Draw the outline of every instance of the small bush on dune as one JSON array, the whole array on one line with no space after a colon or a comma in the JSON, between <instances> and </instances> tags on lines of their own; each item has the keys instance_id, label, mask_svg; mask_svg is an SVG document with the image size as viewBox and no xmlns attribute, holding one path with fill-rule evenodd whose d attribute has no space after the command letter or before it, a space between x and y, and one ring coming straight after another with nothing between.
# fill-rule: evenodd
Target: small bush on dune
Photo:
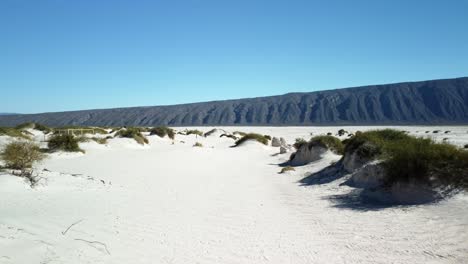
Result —
<instances>
[{"instance_id":1,"label":"small bush on dune","mask_svg":"<svg viewBox=\"0 0 468 264\"><path fill-rule=\"evenodd\" d=\"M24 123L17 126L15 128L19 130L30 129L34 129L42 132L45 134L51 133L52 129L44 125L38 123L28 122L29 123Z\"/></svg>"},{"instance_id":2,"label":"small bush on dune","mask_svg":"<svg viewBox=\"0 0 468 264\"><path fill-rule=\"evenodd\" d=\"M22 174L28 169L32 167L34 163L42 161L45 157L45 154L41 152L39 146L32 142L28 141L18 141L7 144L3 150L0 154L1 159L4 161L7 168L18 170L21 170Z\"/></svg>"},{"instance_id":3,"label":"small bush on dune","mask_svg":"<svg viewBox=\"0 0 468 264\"><path fill-rule=\"evenodd\" d=\"M136 142L142 145L147 144L149 143L148 139L144 136L142 134L140 129L138 128L126 128L128 129L119 130L115 135L115 137L129 138L133 138Z\"/></svg>"},{"instance_id":4,"label":"small bush on dune","mask_svg":"<svg viewBox=\"0 0 468 264\"><path fill-rule=\"evenodd\" d=\"M162 138L166 136L167 135L170 139L174 139L175 137L175 132L173 129L163 126L161 127L157 127L153 128L149 131L150 133L150 135L157 135Z\"/></svg>"},{"instance_id":5,"label":"small bush on dune","mask_svg":"<svg viewBox=\"0 0 468 264\"><path fill-rule=\"evenodd\" d=\"M61 135L59 134L55 135L54 135L49 139L48 144L48 148L53 151L60 151L58 150L69 152L84 152L79 146L79 142L77 138L76 139L73 135L63 134Z\"/></svg>"},{"instance_id":6,"label":"small bush on dune","mask_svg":"<svg viewBox=\"0 0 468 264\"><path fill-rule=\"evenodd\" d=\"M382 130L376 130L364 132L358 132L347 142L344 152L352 152L356 150L363 152L359 154L370 157L380 155L387 144L392 144L392 142L408 139L410 136L401 131L394 130L390 129L386 129ZM371 144L364 144L369 143Z\"/></svg>"},{"instance_id":7,"label":"small bush on dune","mask_svg":"<svg viewBox=\"0 0 468 264\"><path fill-rule=\"evenodd\" d=\"M193 134L199 136L203 136L203 132L199 130L195 130L197 129L193 130L188 130L184 133L187 135L189 135Z\"/></svg>"},{"instance_id":8,"label":"small bush on dune","mask_svg":"<svg viewBox=\"0 0 468 264\"><path fill-rule=\"evenodd\" d=\"M289 171L295 171L294 167L288 166L283 168L282 168L280 172L281 174L285 173Z\"/></svg>"},{"instance_id":9,"label":"small bush on dune","mask_svg":"<svg viewBox=\"0 0 468 264\"><path fill-rule=\"evenodd\" d=\"M242 137L246 135L247 135L247 133L240 131L235 131L234 130L233 135L238 135Z\"/></svg>"},{"instance_id":10,"label":"small bush on dune","mask_svg":"<svg viewBox=\"0 0 468 264\"><path fill-rule=\"evenodd\" d=\"M54 130L54 134L59 134L63 132L64 131L70 130L70 133L73 133L77 135L90 134L100 134L104 135L109 133L105 130L105 129L97 127L81 126L65 126L63 127L55 128Z\"/></svg>"},{"instance_id":11,"label":"small bush on dune","mask_svg":"<svg viewBox=\"0 0 468 264\"><path fill-rule=\"evenodd\" d=\"M197 142L192 146L195 147L203 147L203 144L199 142Z\"/></svg>"},{"instance_id":12,"label":"small bush on dune","mask_svg":"<svg viewBox=\"0 0 468 264\"><path fill-rule=\"evenodd\" d=\"M0 135L8 136L13 137L27 139L29 140L31 138L22 132L24 131L15 128L5 127L0 127Z\"/></svg>"},{"instance_id":13,"label":"small bush on dune","mask_svg":"<svg viewBox=\"0 0 468 264\"><path fill-rule=\"evenodd\" d=\"M295 142L293 145L295 149L298 149L304 145L308 143L305 139L301 138L297 138L296 137Z\"/></svg>"},{"instance_id":14,"label":"small bush on dune","mask_svg":"<svg viewBox=\"0 0 468 264\"><path fill-rule=\"evenodd\" d=\"M464 147L466 149L468 149L468 144L465 144Z\"/></svg>"},{"instance_id":15,"label":"small bush on dune","mask_svg":"<svg viewBox=\"0 0 468 264\"><path fill-rule=\"evenodd\" d=\"M346 154L357 150L359 155L383 160L383 164L387 177L385 181L388 186L398 182L417 182L424 183L435 186L454 186L468 189L468 152L447 143L436 143L430 139L419 138L407 135L405 132L389 129L357 133L349 142L344 149Z\"/></svg>"},{"instance_id":16,"label":"small bush on dune","mask_svg":"<svg viewBox=\"0 0 468 264\"><path fill-rule=\"evenodd\" d=\"M344 151L344 146L342 142L337 138L336 137L327 135L328 136L318 136L314 137L309 141L308 145L310 146L319 145L323 146L328 149L329 149L337 154L343 155Z\"/></svg>"},{"instance_id":17,"label":"small bush on dune","mask_svg":"<svg viewBox=\"0 0 468 264\"><path fill-rule=\"evenodd\" d=\"M236 141L235 146L238 146L243 143L249 140L255 140L265 145L269 145L268 144L269 139L264 135L262 135L254 133L251 133L247 134L240 139Z\"/></svg>"},{"instance_id":18,"label":"small bush on dune","mask_svg":"<svg viewBox=\"0 0 468 264\"><path fill-rule=\"evenodd\" d=\"M416 138L412 138L402 140L393 144L386 144L384 151L386 158L383 164L388 175L387 182L390 185L396 182L423 182L436 185L461 187L468 190L468 152L446 143L436 143L430 139Z\"/></svg>"},{"instance_id":19,"label":"small bush on dune","mask_svg":"<svg viewBox=\"0 0 468 264\"><path fill-rule=\"evenodd\" d=\"M99 144L106 144L108 143L108 139L107 137L105 138L92 137L91 140L92 140Z\"/></svg>"},{"instance_id":20,"label":"small bush on dune","mask_svg":"<svg viewBox=\"0 0 468 264\"><path fill-rule=\"evenodd\" d=\"M339 135L337 136L343 136L348 133L346 130L342 129L340 129L337 134Z\"/></svg>"}]
</instances>

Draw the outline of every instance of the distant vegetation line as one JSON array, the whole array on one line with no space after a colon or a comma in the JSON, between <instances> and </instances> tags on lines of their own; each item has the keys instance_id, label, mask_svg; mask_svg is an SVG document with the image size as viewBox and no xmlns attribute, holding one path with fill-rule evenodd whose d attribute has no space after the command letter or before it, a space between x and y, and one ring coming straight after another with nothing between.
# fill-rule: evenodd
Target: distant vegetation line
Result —
<instances>
[{"instance_id":1,"label":"distant vegetation line","mask_svg":"<svg viewBox=\"0 0 468 264\"><path fill-rule=\"evenodd\" d=\"M468 124L468 77L448 79L368 86L306 93L294 93L276 96L166 106L140 107L92 110L22 115L12 115L0 116L0 126L14 126L27 122L36 122L52 126L82 125L93 126L204 126L223 125L228 126L269 125L273 126L290 125L402 125L413 124L425 125L446 124Z\"/></svg>"}]
</instances>

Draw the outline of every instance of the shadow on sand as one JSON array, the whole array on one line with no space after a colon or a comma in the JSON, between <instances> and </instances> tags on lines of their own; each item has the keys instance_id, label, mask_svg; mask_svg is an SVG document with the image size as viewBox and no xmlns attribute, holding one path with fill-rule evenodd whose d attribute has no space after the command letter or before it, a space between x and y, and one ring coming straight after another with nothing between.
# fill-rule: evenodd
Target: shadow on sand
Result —
<instances>
[{"instance_id":1,"label":"shadow on sand","mask_svg":"<svg viewBox=\"0 0 468 264\"><path fill-rule=\"evenodd\" d=\"M336 208L361 211L375 211L390 208L407 208L412 206L410 205L401 205L392 200L385 191L370 189L351 189L348 193L325 196L321 199L328 200L333 204L331 206ZM349 175L349 173L344 170L342 164L340 162L329 166L298 181L301 186L321 185L330 183ZM339 185L347 185L346 181L345 181Z\"/></svg>"}]
</instances>

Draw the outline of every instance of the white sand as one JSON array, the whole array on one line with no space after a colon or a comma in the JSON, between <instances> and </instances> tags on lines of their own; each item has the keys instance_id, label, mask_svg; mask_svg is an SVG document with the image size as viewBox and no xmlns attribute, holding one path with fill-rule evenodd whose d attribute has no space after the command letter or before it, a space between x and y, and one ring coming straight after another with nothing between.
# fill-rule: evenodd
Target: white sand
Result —
<instances>
[{"instance_id":1,"label":"white sand","mask_svg":"<svg viewBox=\"0 0 468 264\"><path fill-rule=\"evenodd\" d=\"M175 145L168 139L150 136L150 146L140 146L130 139L112 139L106 147L93 142L82 144L87 154L53 154L39 166L38 171L47 168L39 185L33 189L22 179L7 174L0 175L0 263L259 263L468 263L468 195L462 194L435 204L407 207L371 208L350 203L346 196L353 188L339 185L342 179L323 185L301 186L297 181L328 165L340 156L330 155L315 163L300 167L296 171L280 174L277 164L286 160L290 154L275 155L280 149L251 143L239 148L228 148L234 142L230 138L183 136L177 135ZM286 127L282 128L260 127L226 127L228 131L258 132L285 138L290 144L298 137L310 138L310 132L317 134L338 131L338 127ZM399 127L421 136L435 136L438 141L447 137L451 143L459 145L468 144L468 127ZM368 129L361 127L345 127L350 132ZM196 141L203 143L203 148L192 147ZM0 145L9 139L0 136ZM431 132L437 129L443 130L438 135ZM205 132L211 128L199 128Z\"/></svg>"}]
</instances>

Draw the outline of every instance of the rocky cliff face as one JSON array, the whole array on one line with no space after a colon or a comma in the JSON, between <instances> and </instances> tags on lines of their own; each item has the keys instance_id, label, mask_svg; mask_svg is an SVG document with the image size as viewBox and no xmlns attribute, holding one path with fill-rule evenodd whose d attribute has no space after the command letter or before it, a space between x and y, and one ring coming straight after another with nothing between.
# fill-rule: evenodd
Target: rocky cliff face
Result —
<instances>
[{"instance_id":1,"label":"rocky cliff face","mask_svg":"<svg viewBox=\"0 0 468 264\"><path fill-rule=\"evenodd\" d=\"M392 84L361 87L304 93L294 93L277 96L168 106L140 107L36 114L0 116L0 126L11 126L26 122L37 122L52 126L72 125L129 126L152 126L159 125L182 126L223 125L354 125L401 124L468 124L468 77L463 78Z\"/></svg>"}]
</instances>

